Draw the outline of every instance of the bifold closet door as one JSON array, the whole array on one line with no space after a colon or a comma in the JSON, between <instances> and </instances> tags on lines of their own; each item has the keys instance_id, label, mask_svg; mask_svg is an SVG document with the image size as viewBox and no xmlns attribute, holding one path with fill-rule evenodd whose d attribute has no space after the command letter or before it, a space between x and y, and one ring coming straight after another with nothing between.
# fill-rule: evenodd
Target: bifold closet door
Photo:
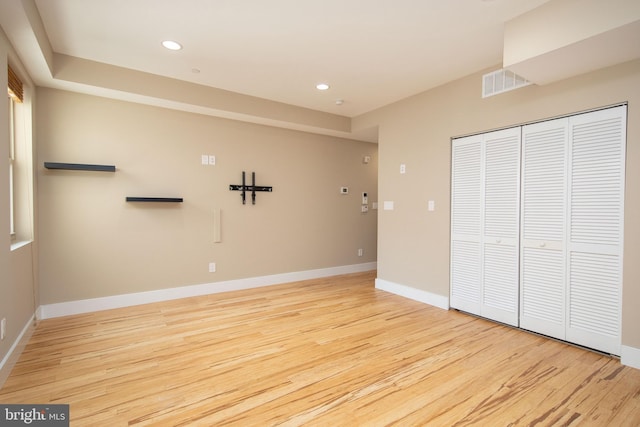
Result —
<instances>
[{"instance_id":1,"label":"bifold closet door","mask_svg":"<svg viewBox=\"0 0 640 427\"><path fill-rule=\"evenodd\" d=\"M521 304L520 327L613 354L620 355L621 337L621 310L623 235L626 107L622 106L525 126L523 128L521 234Z\"/></svg>"},{"instance_id":2,"label":"bifold closet door","mask_svg":"<svg viewBox=\"0 0 640 427\"><path fill-rule=\"evenodd\" d=\"M482 187L483 168L482 135L469 136L452 140L451 227L450 280L450 306L474 314L481 315L481 258Z\"/></svg>"},{"instance_id":3,"label":"bifold closet door","mask_svg":"<svg viewBox=\"0 0 640 427\"><path fill-rule=\"evenodd\" d=\"M567 119L558 119L525 126L522 133L522 187L521 228L520 327L560 339L565 339L565 237L567 153L568 141Z\"/></svg>"},{"instance_id":4,"label":"bifold closet door","mask_svg":"<svg viewBox=\"0 0 640 427\"><path fill-rule=\"evenodd\" d=\"M520 127L453 140L452 145L452 215L451 268L451 306L468 312L513 325L518 326L519 203Z\"/></svg>"},{"instance_id":5,"label":"bifold closet door","mask_svg":"<svg viewBox=\"0 0 640 427\"><path fill-rule=\"evenodd\" d=\"M626 105L513 128L452 140L452 173L450 301L451 307L550 336L618 355L621 347L621 309L626 126Z\"/></svg>"},{"instance_id":6,"label":"bifold closet door","mask_svg":"<svg viewBox=\"0 0 640 427\"><path fill-rule=\"evenodd\" d=\"M575 116L569 118L569 154L567 267L568 271L567 290L567 322L566 337L568 341L594 348L620 356L621 340L621 311L624 199L626 128L626 106L613 108Z\"/></svg>"},{"instance_id":7,"label":"bifold closet door","mask_svg":"<svg viewBox=\"0 0 640 427\"><path fill-rule=\"evenodd\" d=\"M519 307L518 295L519 291L519 224L520 164L521 130L519 127L484 134L484 161L482 237L482 292L481 315L488 318L518 327Z\"/></svg>"}]
</instances>

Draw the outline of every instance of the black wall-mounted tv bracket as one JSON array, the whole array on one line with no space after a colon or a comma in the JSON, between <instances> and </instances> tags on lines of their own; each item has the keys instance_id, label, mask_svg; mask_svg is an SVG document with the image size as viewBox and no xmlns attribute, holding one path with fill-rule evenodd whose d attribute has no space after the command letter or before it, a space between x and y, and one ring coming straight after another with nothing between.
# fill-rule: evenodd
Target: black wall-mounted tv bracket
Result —
<instances>
[{"instance_id":1,"label":"black wall-mounted tv bracket","mask_svg":"<svg viewBox=\"0 0 640 427\"><path fill-rule=\"evenodd\" d=\"M245 180L245 170L242 173L242 185L235 185L233 184L229 186L229 191L241 191L242 203L246 205L246 192L251 191L252 204L255 205L256 201L256 192L260 191L263 192L272 192L272 186L255 186L255 172L252 172L252 181L251 185L246 185Z\"/></svg>"}]
</instances>

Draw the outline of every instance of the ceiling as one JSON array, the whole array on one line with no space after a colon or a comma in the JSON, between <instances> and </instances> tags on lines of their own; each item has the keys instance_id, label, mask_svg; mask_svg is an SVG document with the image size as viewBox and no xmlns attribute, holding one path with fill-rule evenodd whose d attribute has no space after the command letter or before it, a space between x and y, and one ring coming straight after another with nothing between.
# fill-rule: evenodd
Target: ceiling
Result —
<instances>
[{"instance_id":1,"label":"ceiling","mask_svg":"<svg viewBox=\"0 0 640 427\"><path fill-rule=\"evenodd\" d=\"M305 107L352 117L496 64L502 61L504 22L542 4L545 0L271 0L35 0L52 49L59 53L170 77ZM168 51L160 45L166 39L178 41L185 47L179 52ZM314 86L320 82L327 82L331 87L327 92L318 92ZM341 106L334 104L337 99L345 100Z\"/></svg>"},{"instance_id":2,"label":"ceiling","mask_svg":"<svg viewBox=\"0 0 640 427\"><path fill-rule=\"evenodd\" d=\"M605 5L596 0L251 0L0 0L0 25L36 86L51 87L215 116L377 143L377 128L353 130L354 117L471 74L503 66L540 85L640 57L640 4L635 0L611 0ZM177 40L184 48L178 51L164 49L163 40ZM327 91L316 90L316 84L323 82L331 86Z\"/></svg>"},{"instance_id":3,"label":"ceiling","mask_svg":"<svg viewBox=\"0 0 640 427\"><path fill-rule=\"evenodd\" d=\"M108 64L346 117L354 117L436 86L502 63L504 22L543 4L548 0L190 0L22 0L22 5L31 3L40 18L46 41L54 53ZM56 87L56 81L50 70L43 70L46 60L31 60L26 53L21 59L38 85ZM15 47L21 40L17 24L9 24L7 19L1 23ZM162 47L161 42L168 39L178 41L184 48L179 51L170 51ZM21 0L3 0L2 13L21 3ZM331 88L322 92L314 88L318 82L326 82ZM66 89L87 91L82 85L70 87ZM23 43L32 43L37 37L25 38Z\"/></svg>"}]
</instances>

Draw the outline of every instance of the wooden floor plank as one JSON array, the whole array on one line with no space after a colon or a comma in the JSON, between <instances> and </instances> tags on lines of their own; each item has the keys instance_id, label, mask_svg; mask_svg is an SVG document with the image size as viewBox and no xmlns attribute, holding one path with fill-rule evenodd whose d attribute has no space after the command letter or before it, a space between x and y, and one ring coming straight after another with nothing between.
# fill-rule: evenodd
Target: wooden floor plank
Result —
<instances>
[{"instance_id":1,"label":"wooden floor plank","mask_svg":"<svg viewBox=\"0 0 640 427\"><path fill-rule=\"evenodd\" d=\"M442 310L374 289L375 273L369 272L185 299L41 321L0 393L1 403L70 403L72 426L220 425L255 426L385 426L389 425L482 426L539 425L640 426L640 372L606 356L458 312Z\"/></svg>"}]
</instances>

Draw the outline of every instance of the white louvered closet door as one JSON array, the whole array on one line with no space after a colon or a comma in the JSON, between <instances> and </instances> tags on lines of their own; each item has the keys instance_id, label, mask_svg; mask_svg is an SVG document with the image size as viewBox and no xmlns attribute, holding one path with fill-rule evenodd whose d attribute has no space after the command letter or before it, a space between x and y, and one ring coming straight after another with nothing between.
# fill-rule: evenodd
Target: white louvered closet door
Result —
<instances>
[{"instance_id":1,"label":"white louvered closet door","mask_svg":"<svg viewBox=\"0 0 640 427\"><path fill-rule=\"evenodd\" d=\"M452 307L550 336L618 355L621 348L621 313L626 125L626 105L499 131L457 139L452 142L451 293L450 303Z\"/></svg>"},{"instance_id":2,"label":"white louvered closet door","mask_svg":"<svg viewBox=\"0 0 640 427\"><path fill-rule=\"evenodd\" d=\"M519 182L520 160L520 127L453 140L452 146L452 194L451 291L450 303L452 307L516 326L518 325Z\"/></svg>"},{"instance_id":3,"label":"white louvered closet door","mask_svg":"<svg viewBox=\"0 0 640 427\"><path fill-rule=\"evenodd\" d=\"M522 174L521 217L520 325L523 328L561 339L565 339L565 303L566 299L565 284L565 239L567 151L567 119L560 119L524 126L522 130Z\"/></svg>"},{"instance_id":4,"label":"white louvered closet door","mask_svg":"<svg viewBox=\"0 0 640 427\"><path fill-rule=\"evenodd\" d=\"M567 340L614 354L619 355L621 344L621 308L624 198L626 123L626 106L569 117L569 143L570 151L568 198L568 251Z\"/></svg>"},{"instance_id":5,"label":"white louvered closet door","mask_svg":"<svg viewBox=\"0 0 640 427\"><path fill-rule=\"evenodd\" d=\"M481 161L482 157L482 137L478 135L452 140L451 250L450 259L450 306L475 314L480 314L481 300L481 237L482 211L481 207L482 173Z\"/></svg>"},{"instance_id":6,"label":"white louvered closet door","mask_svg":"<svg viewBox=\"0 0 640 427\"><path fill-rule=\"evenodd\" d=\"M518 327L519 225L520 164L521 128L518 127L484 134L484 186L482 258L482 296L481 315L488 318Z\"/></svg>"}]
</instances>

